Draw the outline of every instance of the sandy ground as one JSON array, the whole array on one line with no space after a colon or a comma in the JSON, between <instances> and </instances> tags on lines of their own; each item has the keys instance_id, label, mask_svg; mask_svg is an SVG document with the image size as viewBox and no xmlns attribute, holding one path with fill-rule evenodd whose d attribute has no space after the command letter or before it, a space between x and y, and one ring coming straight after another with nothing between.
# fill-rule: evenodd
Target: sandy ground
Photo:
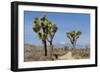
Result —
<instances>
[{"instance_id":1,"label":"sandy ground","mask_svg":"<svg viewBox=\"0 0 100 73\"><path fill-rule=\"evenodd\" d=\"M70 59L74 59L74 57L72 57L72 52L69 51L69 52L62 56L59 56L58 58L59 60Z\"/></svg>"}]
</instances>

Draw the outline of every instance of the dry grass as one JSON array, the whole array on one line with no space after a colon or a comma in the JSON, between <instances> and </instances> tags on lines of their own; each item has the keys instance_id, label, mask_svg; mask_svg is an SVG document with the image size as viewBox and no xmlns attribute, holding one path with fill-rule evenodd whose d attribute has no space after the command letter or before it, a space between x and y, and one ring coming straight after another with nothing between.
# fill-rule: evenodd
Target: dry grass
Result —
<instances>
[{"instance_id":1,"label":"dry grass","mask_svg":"<svg viewBox=\"0 0 100 73\"><path fill-rule=\"evenodd\" d=\"M90 58L90 49L88 48L84 49L73 49L72 52L72 56L76 59L85 59Z\"/></svg>"},{"instance_id":2,"label":"dry grass","mask_svg":"<svg viewBox=\"0 0 100 73\"><path fill-rule=\"evenodd\" d=\"M31 45L25 44L24 49L24 60L25 62L36 61L49 61L58 60L58 57L64 56L66 54L70 51L72 53L72 57L75 59L85 59L90 58L90 49L89 48L85 49L72 49L74 50L69 49L57 48L54 49L52 53L53 53L53 56L50 55L50 49L48 46L48 56L44 56L45 53L43 47L37 47L33 45Z\"/></svg>"}]
</instances>

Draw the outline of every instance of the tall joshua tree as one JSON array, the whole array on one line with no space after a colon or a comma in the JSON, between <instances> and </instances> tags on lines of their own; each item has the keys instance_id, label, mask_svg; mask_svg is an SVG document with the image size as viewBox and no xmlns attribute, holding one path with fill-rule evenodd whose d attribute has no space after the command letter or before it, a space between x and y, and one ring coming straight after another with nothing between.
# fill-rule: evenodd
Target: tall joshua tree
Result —
<instances>
[{"instance_id":1,"label":"tall joshua tree","mask_svg":"<svg viewBox=\"0 0 100 73\"><path fill-rule=\"evenodd\" d=\"M46 17L44 15L40 20L37 16L34 21L33 31L35 31L38 35L40 39L41 39L44 46L45 52L45 56L47 56L47 46L46 41L47 37L46 30L46 23L47 25Z\"/></svg>"},{"instance_id":2,"label":"tall joshua tree","mask_svg":"<svg viewBox=\"0 0 100 73\"><path fill-rule=\"evenodd\" d=\"M52 42L55 34L57 30L58 29L56 25L51 23L51 22L47 20L46 16L44 16L40 19L36 17L34 21L33 30L34 31L38 34L39 38L41 39L44 46L45 52L45 56L47 56L47 43L46 41L47 39L50 44L52 50L53 49Z\"/></svg>"},{"instance_id":3,"label":"tall joshua tree","mask_svg":"<svg viewBox=\"0 0 100 73\"><path fill-rule=\"evenodd\" d=\"M74 31L70 32L66 32L67 37L69 38L71 43L73 47L73 48L71 49L76 48L76 44L77 40L80 36L82 33L79 31Z\"/></svg>"},{"instance_id":4,"label":"tall joshua tree","mask_svg":"<svg viewBox=\"0 0 100 73\"><path fill-rule=\"evenodd\" d=\"M57 31L58 27L54 24L52 22L48 21L47 29L48 27L47 32L48 35L47 40L50 44L51 50L51 57L52 55L53 49L53 45L52 41L53 43L53 39L55 35L55 34Z\"/></svg>"}]
</instances>

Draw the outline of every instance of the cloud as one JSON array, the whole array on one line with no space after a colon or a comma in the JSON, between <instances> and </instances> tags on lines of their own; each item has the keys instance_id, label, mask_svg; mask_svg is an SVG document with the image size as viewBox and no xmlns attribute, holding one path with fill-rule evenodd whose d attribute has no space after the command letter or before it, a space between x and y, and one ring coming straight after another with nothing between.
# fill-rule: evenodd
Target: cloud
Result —
<instances>
[{"instance_id":1,"label":"cloud","mask_svg":"<svg viewBox=\"0 0 100 73\"><path fill-rule=\"evenodd\" d=\"M61 40L60 44L66 44L66 42L62 41Z\"/></svg>"}]
</instances>

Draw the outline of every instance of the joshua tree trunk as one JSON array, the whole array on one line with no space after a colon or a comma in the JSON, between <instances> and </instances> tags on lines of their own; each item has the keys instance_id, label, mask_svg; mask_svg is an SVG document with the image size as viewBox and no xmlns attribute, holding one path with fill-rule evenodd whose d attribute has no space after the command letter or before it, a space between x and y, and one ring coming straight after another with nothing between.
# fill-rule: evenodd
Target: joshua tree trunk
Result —
<instances>
[{"instance_id":1,"label":"joshua tree trunk","mask_svg":"<svg viewBox=\"0 0 100 73\"><path fill-rule=\"evenodd\" d=\"M73 44L73 49L77 48L76 47L76 39Z\"/></svg>"},{"instance_id":2,"label":"joshua tree trunk","mask_svg":"<svg viewBox=\"0 0 100 73\"><path fill-rule=\"evenodd\" d=\"M75 50L75 43L73 43L72 51L74 48Z\"/></svg>"},{"instance_id":3,"label":"joshua tree trunk","mask_svg":"<svg viewBox=\"0 0 100 73\"><path fill-rule=\"evenodd\" d=\"M51 53L51 58L53 55L53 49L52 40L50 41Z\"/></svg>"},{"instance_id":4,"label":"joshua tree trunk","mask_svg":"<svg viewBox=\"0 0 100 73\"><path fill-rule=\"evenodd\" d=\"M47 56L47 45L46 40L43 40L45 52L45 56ZM45 28L43 28L43 32L45 33Z\"/></svg>"},{"instance_id":5,"label":"joshua tree trunk","mask_svg":"<svg viewBox=\"0 0 100 73\"><path fill-rule=\"evenodd\" d=\"M47 45L45 40L42 40L42 41L44 48L45 52L45 56L47 56Z\"/></svg>"}]
</instances>

